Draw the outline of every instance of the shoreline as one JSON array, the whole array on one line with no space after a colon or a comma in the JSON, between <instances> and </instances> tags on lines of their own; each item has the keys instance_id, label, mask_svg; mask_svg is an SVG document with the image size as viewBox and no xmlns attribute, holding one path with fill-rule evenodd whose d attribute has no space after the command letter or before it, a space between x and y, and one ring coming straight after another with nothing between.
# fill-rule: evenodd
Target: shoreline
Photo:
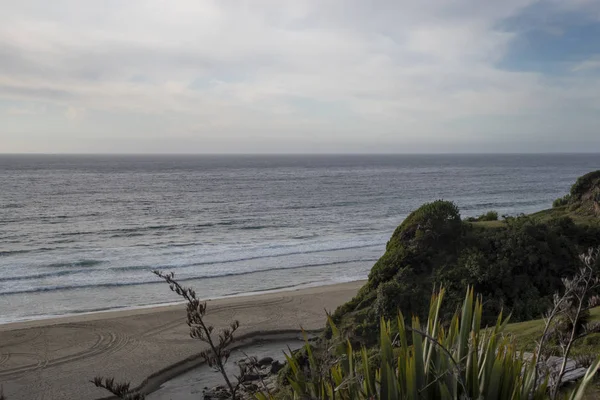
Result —
<instances>
[{"instance_id":1,"label":"shoreline","mask_svg":"<svg viewBox=\"0 0 600 400\"><path fill-rule=\"evenodd\" d=\"M11 323L0 325L0 379L3 383L5 396L12 400L24 399L107 398L107 393L88 382L96 376L115 377L117 381L131 381L131 387L141 388L146 393L155 390L164 382L201 364L198 354L205 348L204 344L190 338L182 303L151 307L80 314L62 317ZM324 309L331 311L355 296L365 281L354 281L345 283L223 298L208 301L207 323L214 325L216 329L226 326L233 320L238 319L241 325L237 334L238 346L246 346L262 338L268 340L275 335L297 335L299 330L316 331L323 329L326 321Z\"/></svg>"},{"instance_id":2,"label":"shoreline","mask_svg":"<svg viewBox=\"0 0 600 400\"><path fill-rule=\"evenodd\" d=\"M106 318L118 318L120 313L126 316L137 314L138 310L142 314L146 309L150 312L166 310L185 304L185 301L175 301L171 302L142 305L129 306L91 311L75 312L63 314L26 317L12 321L0 322L0 332L15 329L24 329L46 325L50 325L73 322L77 322L78 317L86 317L97 315L101 320L106 313ZM271 294L290 292L312 288L317 288L333 286L359 282L365 283L367 279L355 279L357 280L340 281L336 282L328 281L312 282L294 286L247 292L201 299L203 301L210 302Z\"/></svg>"}]
</instances>

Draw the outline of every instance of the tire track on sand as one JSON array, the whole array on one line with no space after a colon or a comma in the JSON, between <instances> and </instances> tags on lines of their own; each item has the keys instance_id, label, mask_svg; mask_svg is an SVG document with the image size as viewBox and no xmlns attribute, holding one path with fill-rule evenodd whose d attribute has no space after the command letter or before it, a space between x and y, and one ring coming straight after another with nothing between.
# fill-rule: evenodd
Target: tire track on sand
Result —
<instances>
[{"instance_id":1,"label":"tire track on sand","mask_svg":"<svg viewBox=\"0 0 600 400\"><path fill-rule=\"evenodd\" d=\"M138 346L138 341L132 339L132 338L117 331L99 329L93 325L81 324L73 324L67 327L63 326L59 329L82 329L93 336L92 345L83 350L55 358L46 358L34 353L7 353L5 363L14 356L19 355L38 359L39 362L0 370L0 377L5 377L27 373L41 368L45 368L103 355L107 356L119 351L129 345L131 351Z\"/></svg>"}]
</instances>

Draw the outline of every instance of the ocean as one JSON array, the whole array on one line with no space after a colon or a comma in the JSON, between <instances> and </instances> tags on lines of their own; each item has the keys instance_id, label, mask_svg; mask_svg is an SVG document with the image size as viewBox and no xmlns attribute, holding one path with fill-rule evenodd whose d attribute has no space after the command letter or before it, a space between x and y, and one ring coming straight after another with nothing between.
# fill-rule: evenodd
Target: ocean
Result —
<instances>
[{"instance_id":1,"label":"ocean","mask_svg":"<svg viewBox=\"0 0 600 400\"><path fill-rule=\"evenodd\" d=\"M550 207L554 199L567 193L577 176L600 168L599 154L551 154L543 155L346 155L218 156L0 155L0 323L61 315L168 303L180 300L150 270L173 271L184 284L195 288L200 297L210 298L313 285L320 285L365 279L372 265L383 253L387 239L406 216L424 202L440 199L456 201L464 218L495 209L501 215L533 212Z\"/></svg>"}]
</instances>

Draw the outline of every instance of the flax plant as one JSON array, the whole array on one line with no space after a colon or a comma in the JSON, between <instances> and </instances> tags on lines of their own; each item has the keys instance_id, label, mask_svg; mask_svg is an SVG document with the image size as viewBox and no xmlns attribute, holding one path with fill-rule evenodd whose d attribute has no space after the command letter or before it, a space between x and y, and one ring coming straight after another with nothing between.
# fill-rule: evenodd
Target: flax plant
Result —
<instances>
[{"instance_id":1,"label":"flax plant","mask_svg":"<svg viewBox=\"0 0 600 400\"><path fill-rule=\"evenodd\" d=\"M338 341L335 352L338 360L325 374L320 370L319 363L307 342L308 368L303 368L292 354L285 355L290 366L288 380L292 389L294 399L329 399L352 400L358 399L397 400L407 399L442 400L476 399L497 400L534 400L546 398L548 381L546 376L536 377L536 355L529 359L516 349L513 339L503 333L509 319L500 314L495 325L488 328L482 328L482 299L469 287L461 309L456 312L449 325L445 327L440 319L440 311L444 295L444 288L432 295L427 323L423 327L418 318L413 317L410 326L406 326L404 316L400 313L397 319L397 334L390 321L382 318L380 322L380 367L375 369L371 367L367 350L364 346L356 353L349 340L343 341L342 336L330 318L329 322L334 339ZM580 399L585 388L600 365L600 361L595 361L570 398ZM267 400L270 396L260 393L256 395L258 400Z\"/></svg>"}]
</instances>

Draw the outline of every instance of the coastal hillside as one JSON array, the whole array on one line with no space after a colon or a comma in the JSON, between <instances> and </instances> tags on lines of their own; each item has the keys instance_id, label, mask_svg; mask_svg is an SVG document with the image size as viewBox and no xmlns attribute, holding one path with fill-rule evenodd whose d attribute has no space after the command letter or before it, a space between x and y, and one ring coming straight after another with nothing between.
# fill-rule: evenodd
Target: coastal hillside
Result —
<instances>
[{"instance_id":1,"label":"coastal hillside","mask_svg":"<svg viewBox=\"0 0 600 400\"><path fill-rule=\"evenodd\" d=\"M553 209L549 210L545 210L535 214L537 216L555 217L561 215L570 217L579 222L584 222L597 221L600 216L600 170L591 172L577 179L576 183L572 187L569 193L563 197L555 200L553 204Z\"/></svg>"},{"instance_id":2,"label":"coastal hillside","mask_svg":"<svg viewBox=\"0 0 600 400\"><path fill-rule=\"evenodd\" d=\"M561 286L561 278L573 275L579 267L578 254L590 247L600 244L600 171L595 171L578 178L568 195L558 200L553 209L530 215L506 216L499 221L493 212L478 218L462 219L458 207L451 202L440 200L425 204L410 214L395 231L386 246L386 251L371 269L367 283L351 301L337 309L333 317L337 324L358 342L368 343L374 338L380 316L390 318L401 308L406 315L426 316L429 305L429 297L434 286L444 285L448 294L443 313L450 316L458 306L467 287L471 286L486 299L483 318L495 316L502 310L511 312L512 321L523 321L538 318L549 306L551 297Z\"/></svg>"}]
</instances>

